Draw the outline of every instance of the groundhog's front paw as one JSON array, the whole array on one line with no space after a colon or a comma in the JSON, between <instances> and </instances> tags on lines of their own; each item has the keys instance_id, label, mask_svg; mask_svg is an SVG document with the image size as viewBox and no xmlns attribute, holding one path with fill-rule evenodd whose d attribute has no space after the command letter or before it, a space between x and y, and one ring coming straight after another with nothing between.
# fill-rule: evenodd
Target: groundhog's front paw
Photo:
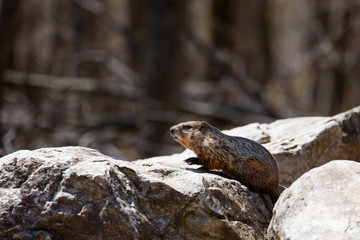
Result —
<instances>
[{"instance_id":1,"label":"groundhog's front paw","mask_svg":"<svg viewBox=\"0 0 360 240\"><path fill-rule=\"evenodd\" d=\"M197 164L195 165L200 165L200 160L197 158L195 157L191 157L185 160L184 161L190 165L194 165Z\"/></svg>"}]
</instances>

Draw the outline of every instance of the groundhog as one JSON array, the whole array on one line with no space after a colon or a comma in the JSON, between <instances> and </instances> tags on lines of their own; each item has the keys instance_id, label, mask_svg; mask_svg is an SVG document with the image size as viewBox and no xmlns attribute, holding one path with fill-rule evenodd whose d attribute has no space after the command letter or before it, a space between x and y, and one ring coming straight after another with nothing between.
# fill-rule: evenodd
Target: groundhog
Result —
<instances>
[{"instance_id":1,"label":"groundhog","mask_svg":"<svg viewBox=\"0 0 360 240\"><path fill-rule=\"evenodd\" d=\"M170 128L170 134L175 140L196 153L198 158L190 159L189 163L200 163L205 170L219 169L233 176L252 191L269 194L274 205L280 194L278 187L278 171L276 162L270 152L260 144L252 140L240 137L226 135L216 128L205 122L193 121L188 122L183 122Z\"/></svg>"}]
</instances>

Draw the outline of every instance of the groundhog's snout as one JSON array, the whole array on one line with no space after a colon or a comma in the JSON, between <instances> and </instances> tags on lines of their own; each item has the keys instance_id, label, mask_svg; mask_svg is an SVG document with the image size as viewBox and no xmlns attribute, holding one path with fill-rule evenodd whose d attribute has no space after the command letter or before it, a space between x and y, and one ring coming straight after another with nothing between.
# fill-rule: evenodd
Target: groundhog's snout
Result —
<instances>
[{"instance_id":1,"label":"groundhog's snout","mask_svg":"<svg viewBox=\"0 0 360 240\"><path fill-rule=\"evenodd\" d=\"M178 130L177 126L174 126L170 128L170 134L176 141L177 139L177 135L179 134L179 130Z\"/></svg>"},{"instance_id":2,"label":"groundhog's snout","mask_svg":"<svg viewBox=\"0 0 360 240\"><path fill-rule=\"evenodd\" d=\"M174 127L171 127L170 130L170 134L173 135L174 135L175 130Z\"/></svg>"},{"instance_id":3,"label":"groundhog's snout","mask_svg":"<svg viewBox=\"0 0 360 240\"><path fill-rule=\"evenodd\" d=\"M170 134L173 136L175 133L175 127L171 127L170 130Z\"/></svg>"},{"instance_id":4,"label":"groundhog's snout","mask_svg":"<svg viewBox=\"0 0 360 240\"><path fill-rule=\"evenodd\" d=\"M180 141L178 140L182 139L182 134L177 125L176 125L170 128L170 134L172 138L176 141Z\"/></svg>"}]
</instances>

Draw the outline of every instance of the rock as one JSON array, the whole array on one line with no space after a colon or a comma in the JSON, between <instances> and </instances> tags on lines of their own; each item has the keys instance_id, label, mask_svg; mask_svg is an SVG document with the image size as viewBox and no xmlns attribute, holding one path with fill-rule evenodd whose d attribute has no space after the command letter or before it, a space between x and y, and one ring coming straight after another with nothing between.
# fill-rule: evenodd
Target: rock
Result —
<instances>
[{"instance_id":1,"label":"rock","mask_svg":"<svg viewBox=\"0 0 360 240\"><path fill-rule=\"evenodd\" d=\"M176 239L266 239L266 231L272 215L265 206L262 197L250 191L238 181L226 177L218 171L208 172L196 169L200 166L186 164L183 160L195 155L189 149L179 154L129 162L103 155L95 150L79 147L63 147L42 149L31 151L22 150L0 158L0 239ZM360 106L347 112L331 117L310 117L279 120L269 124L255 123L228 131L228 134L251 138L265 145L277 159L281 184L288 186L304 173L313 168L335 159L351 159L360 162ZM272 236L281 236L281 219L289 219L293 216L288 212L284 217L277 209L287 206L292 210L292 205L286 205L285 201L288 196L285 191L276 205ZM339 171L329 171L341 181L329 184L325 182L323 187L333 188L340 193L344 187L335 187L346 185L342 179L344 172L341 167ZM334 203L342 202L342 197L350 195L346 200L353 201L351 194L357 193L358 189L342 195L332 195L324 190L329 196L319 195L324 203L330 200ZM349 220L346 231L348 234L355 232L357 226L351 216L358 216L351 213L344 217ZM331 210L337 214L341 209L333 206ZM342 221L334 230L345 228ZM306 196L314 196L314 191L308 191ZM338 223L336 218L326 224ZM301 198L297 203L296 208L301 207ZM325 213L321 216L327 217L331 213ZM298 225L294 224L293 229L298 229ZM352 186L351 181L345 188ZM358 211L357 207L353 206L354 211ZM308 225L303 230L312 228Z\"/></svg>"},{"instance_id":2,"label":"rock","mask_svg":"<svg viewBox=\"0 0 360 240\"><path fill-rule=\"evenodd\" d=\"M190 152L168 157L156 158L132 162L117 160L101 154L95 150L79 147L63 147L42 149L31 151L18 151L0 159L0 239L7 239L206 239L265 239L267 227L270 221L271 215L258 194L251 192L237 181L225 178L219 175L198 170L182 161L182 157Z\"/></svg>"},{"instance_id":3,"label":"rock","mask_svg":"<svg viewBox=\"0 0 360 240\"><path fill-rule=\"evenodd\" d=\"M282 185L288 186L304 173L315 167L320 166L332 160L339 159L350 159L360 162L360 106L351 110L332 117L302 117L279 120L269 124L264 124L254 123L225 132L231 135L246 137L252 139L261 143L273 154L276 159L279 171L279 180Z\"/></svg>"},{"instance_id":4,"label":"rock","mask_svg":"<svg viewBox=\"0 0 360 240\"><path fill-rule=\"evenodd\" d=\"M288 188L284 191L275 205L273 213L274 213L268 232L269 239L290 239L294 240L301 239L325 239L329 240L350 239L359 239L360 231L360 163L344 160L336 160L311 170L299 178Z\"/></svg>"}]
</instances>

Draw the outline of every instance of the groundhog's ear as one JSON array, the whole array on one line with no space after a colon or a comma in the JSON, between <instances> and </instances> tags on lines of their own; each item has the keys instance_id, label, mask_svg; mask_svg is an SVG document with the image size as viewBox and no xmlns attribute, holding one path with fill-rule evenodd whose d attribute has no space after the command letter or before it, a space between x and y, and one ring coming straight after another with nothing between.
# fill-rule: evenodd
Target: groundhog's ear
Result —
<instances>
[{"instance_id":1,"label":"groundhog's ear","mask_svg":"<svg viewBox=\"0 0 360 240\"><path fill-rule=\"evenodd\" d=\"M200 131L207 130L209 129L209 124L207 122L203 121L200 123L199 131L200 129Z\"/></svg>"}]
</instances>

